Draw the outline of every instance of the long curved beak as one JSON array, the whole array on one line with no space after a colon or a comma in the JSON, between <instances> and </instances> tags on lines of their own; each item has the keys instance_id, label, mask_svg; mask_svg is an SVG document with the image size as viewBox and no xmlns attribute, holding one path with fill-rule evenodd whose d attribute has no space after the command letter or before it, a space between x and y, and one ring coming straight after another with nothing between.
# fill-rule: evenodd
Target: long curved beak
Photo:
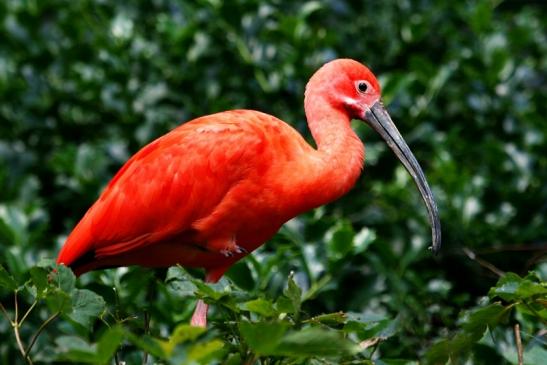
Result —
<instances>
[{"instance_id":1,"label":"long curved beak","mask_svg":"<svg viewBox=\"0 0 547 365\"><path fill-rule=\"evenodd\" d=\"M408 146L402 137L388 113L380 101L377 101L365 114L364 121L372 127L375 131L379 133L401 162L412 177L420 192L427 209L429 219L432 229L432 246L430 247L435 255L440 250L441 244L441 226L438 212L434 197L421 167Z\"/></svg>"}]
</instances>

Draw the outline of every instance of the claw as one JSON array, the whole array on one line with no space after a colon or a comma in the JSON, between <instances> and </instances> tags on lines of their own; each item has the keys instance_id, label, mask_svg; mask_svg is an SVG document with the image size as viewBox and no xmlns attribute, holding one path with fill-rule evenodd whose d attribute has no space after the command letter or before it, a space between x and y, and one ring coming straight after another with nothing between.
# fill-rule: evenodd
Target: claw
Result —
<instances>
[{"instance_id":1,"label":"claw","mask_svg":"<svg viewBox=\"0 0 547 365\"><path fill-rule=\"evenodd\" d=\"M242 254L246 254L248 253L248 249L247 251L244 247L237 245L236 246L235 252L239 254L244 253Z\"/></svg>"},{"instance_id":2,"label":"claw","mask_svg":"<svg viewBox=\"0 0 547 365\"><path fill-rule=\"evenodd\" d=\"M232 257L235 255L243 255L248 254L248 250L241 246L237 245L235 236L233 236L229 239L221 237L213 239L207 241L205 245L205 249L210 252L220 254L227 258Z\"/></svg>"},{"instance_id":3,"label":"claw","mask_svg":"<svg viewBox=\"0 0 547 365\"><path fill-rule=\"evenodd\" d=\"M235 253L236 254L246 254L249 252L245 248L238 245L235 245L235 248L231 249L224 249L219 252L226 257L233 257Z\"/></svg>"},{"instance_id":4,"label":"claw","mask_svg":"<svg viewBox=\"0 0 547 365\"><path fill-rule=\"evenodd\" d=\"M231 257L233 256L233 252L230 250L221 250L220 253L226 257Z\"/></svg>"}]
</instances>

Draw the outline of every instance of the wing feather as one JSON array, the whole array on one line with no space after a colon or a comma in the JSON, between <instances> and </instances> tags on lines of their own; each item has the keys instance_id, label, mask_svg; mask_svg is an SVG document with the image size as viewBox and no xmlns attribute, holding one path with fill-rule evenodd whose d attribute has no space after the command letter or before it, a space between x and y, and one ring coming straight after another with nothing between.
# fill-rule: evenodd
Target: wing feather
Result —
<instances>
[{"instance_id":1,"label":"wing feather","mask_svg":"<svg viewBox=\"0 0 547 365\"><path fill-rule=\"evenodd\" d=\"M263 161L259 156L265 149L267 137L264 127L273 122L283 123L270 116L255 111L230 111L206 116L184 124L147 145L138 152L121 168L75 228L68 238L58 257L58 262L70 265L92 252L96 257L116 255L179 235L193 228L192 224L211 213L231 188L251 170L258 168Z\"/></svg>"}]
</instances>

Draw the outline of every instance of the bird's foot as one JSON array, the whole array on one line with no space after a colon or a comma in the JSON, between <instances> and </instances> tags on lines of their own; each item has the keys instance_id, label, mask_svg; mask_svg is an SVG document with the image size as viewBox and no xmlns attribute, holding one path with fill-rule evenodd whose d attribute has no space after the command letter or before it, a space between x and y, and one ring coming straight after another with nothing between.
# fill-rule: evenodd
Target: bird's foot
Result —
<instances>
[{"instance_id":1,"label":"bird's foot","mask_svg":"<svg viewBox=\"0 0 547 365\"><path fill-rule=\"evenodd\" d=\"M217 252L221 254L226 257L232 257L235 255L246 254L249 252L243 247L236 244L235 236L227 240L225 239L220 239L210 240L207 244L207 249L213 252Z\"/></svg>"},{"instance_id":2,"label":"bird's foot","mask_svg":"<svg viewBox=\"0 0 547 365\"><path fill-rule=\"evenodd\" d=\"M247 254L248 252L246 249L238 245L235 245L235 248L232 248L232 247L220 250L220 253L224 255L226 257L231 257L235 255L236 254Z\"/></svg>"}]
</instances>

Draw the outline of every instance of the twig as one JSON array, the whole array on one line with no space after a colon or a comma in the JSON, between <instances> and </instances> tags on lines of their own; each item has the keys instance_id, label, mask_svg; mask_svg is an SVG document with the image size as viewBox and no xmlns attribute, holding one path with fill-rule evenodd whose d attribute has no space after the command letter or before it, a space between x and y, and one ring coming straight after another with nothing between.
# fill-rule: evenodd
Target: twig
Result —
<instances>
[{"instance_id":1,"label":"twig","mask_svg":"<svg viewBox=\"0 0 547 365\"><path fill-rule=\"evenodd\" d=\"M517 349L518 359L518 365L523 365L523 347L522 345L520 331L520 327L519 323L516 323L514 327L514 332Z\"/></svg>"},{"instance_id":2,"label":"twig","mask_svg":"<svg viewBox=\"0 0 547 365\"><path fill-rule=\"evenodd\" d=\"M24 353L25 360L26 359L28 359L28 356L38 337L48 324L55 320L60 314L60 312L55 312L54 314L50 316L47 320L42 323L36 332L32 337L29 345Z\"/></svg>"},{"instance_id":3,"label":"twig","mask_svg":"<svg viewBox=\"0 0 547 365\"><path fill-rule=\"evenodd\" d=\"M147 335L149 331L150 318L149 314L147 310L145 310L144 313L144 334ZM144 350L142 365L146 365L148 361L148 353L145 351Z\"/></svg>"},{"instance_id":4,"label":"twig","mask_svg":"<svg viewBox=\"0 0 547 365\"><path fill-rule=\"evenodd\" d=\"M34 308L37 304L39 302L35 301L33 303L26 312L22 318L19 322L19 325L23 325L22 324Z\"/></svg>"},{"instance_id":5,"label":"twig","mask_svg":"<svg viewBox=\"0 0 547 365\"><path fill-rule=\"evenodd\" d=\"M30 364L32 364L30 358L27 358L25 353L24 346L22 342L20 337L19 328L17 323L12 323L17 344L20 352L24 359Z\"/></svg>"},{"instance_id":6,"label":"twig","mask_svg":"<svg viewBox=\"0 0 547 365\"><path fill-rule=\"evenodd\" d=\"M505 275L505 272L499 269L495 266L487 261L480 258L470 249L466 247L463 247L463 250L466 255L472 260L476 262L483 267L489 270L498 276L501 277Z\"/></svg>"},{"instance_id":7,"label":"twig","mask_svg":"<svg viewBox=\"0 0 547 365\"><path fill-rule=\"evenodd\" d=\"M14 293L14 304L15 312L14 319L13 323L18 323L18 305L17 290L15 290Z\"/></svg>"},{"instance_id":8,"label":"twig","mask_svg":"<svg viewBox=\"0 0 547 365\"><path fill-rule=\"evenodd\" d=\"M28 364L32 364L32 361L28 358L27 358L23 343L21 339L19 331L20 325L18 321L18 305L17 290L15 290L14 293L14 306L15 310L14 319L11 323L13 328L17 344L20 352L23 357Z\"/></svg>"},{"instance_id":9,"label":"twig","mask_svg":"<svg viewBox=\"0 0 547 365\"><path fill-rule=\"evenodd\" d=\"M13 323L10 318L8 313L4 306L3 306L1 302L0 305L0 309L6 318L10 323Z\"/></svg>"}]
</instances>

